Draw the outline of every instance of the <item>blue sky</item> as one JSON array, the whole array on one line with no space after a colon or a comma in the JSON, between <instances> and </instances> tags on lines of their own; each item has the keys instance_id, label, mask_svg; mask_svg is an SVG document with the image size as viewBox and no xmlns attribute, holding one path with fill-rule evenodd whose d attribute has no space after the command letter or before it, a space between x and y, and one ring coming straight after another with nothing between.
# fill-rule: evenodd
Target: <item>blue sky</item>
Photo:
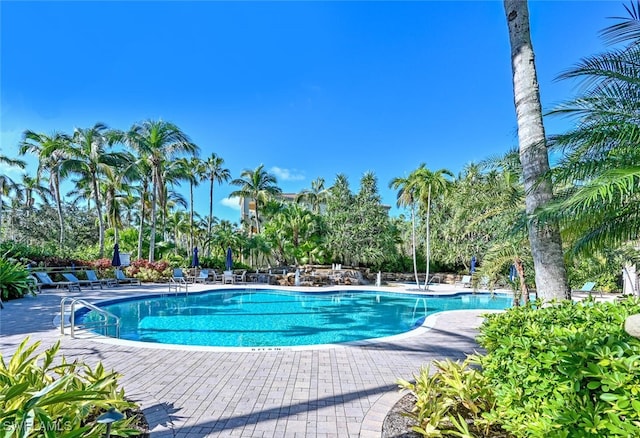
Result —
<instances>
[{"instance_id":1,"label":"blue sky","mask_svg":"<svg viewBox=\"0 0 640 438\"><path fill-rule=\"evenodd\" d=\"M466 164L503 153L517 144L507 26L501 1L395 2L144 2L111 1L36 2L3 0L0 4L0 154L15 157L22 132L27 129L48 133L89 127L99 121L122 130L141 120L162 119L176 123L201 149L202 158L214 152L223 158L234 177L261 164L277 177L283 192L298 192L322 176L330 186L339 172L347 175L354 192L366 170L376 173L383 202L395 206L395 192L387 188L391 178L407 175L423 162L431 169L447 168L457 174ZM597 32L614 22L606 17L625 15L622 1L534 1L530 3L531 24L543 105L546 111L573 95L576 83L555 81L556 76L584 57L605 50ZM238 222L238 211L224 199L236 187L216 186L214 215ZM204 215L208 208L206 184L199 189L194 207ZM546 119L547 134L567 129L567 120ZM5 167L0 170L18 178L21 172Z\"/></svg>"}]
</instances>

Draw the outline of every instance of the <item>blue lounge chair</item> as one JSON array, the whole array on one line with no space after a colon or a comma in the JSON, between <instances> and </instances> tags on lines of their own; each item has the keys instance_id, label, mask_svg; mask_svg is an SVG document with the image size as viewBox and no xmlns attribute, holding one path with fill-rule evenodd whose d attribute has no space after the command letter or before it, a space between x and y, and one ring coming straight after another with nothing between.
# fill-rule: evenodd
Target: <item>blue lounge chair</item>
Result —
<instances>
[{"instance_id":1,"label":"blue lounge chair","mask_svg":"<svg viewBox=\"0 0 640 438\"><path fill-rule=\"evenodd\" d=\"M172 277L171 277L169 285L169 290L176 290L176 294L180 289L184 289L185 292L188 292L188 285L187 280L183 272L180 268L174 268Z\"/></svg>"},{"instance_id":2,"label":"blue lounge chair","mask_svg":"<svg viewBox=\"0 0 640 438\"><path fill-rule=\"evenodd\" d=\"M80 284L69 281L59 282L54 282L49 275L45 272L35 272L36 277L40 283L39 288L43 286L58 287L56 288L62 287L66 287L70 292L73 288L77 288L81 292Z\"/></svg>"},{"instance_id":3,"label":"blue lounge chair","mask_svg":"<svg viewBox=\"0 0 640 438\"><path fill-rule=\"evenodd\" d=\"M207 269L202 269L199 273L199 275L194 278L194 282L198 282L207 283L209 278L209 270Z\"/></svg>"},{"instance_id":4,"label":"blue lounge chair","mask_svg":"<svg viewBox=\"0 0 640 438\"><path fill-rule=\"evenodd\" d=\"M122 270L118 269L115 270L116 282L117 284L126 283L134 284L135 283L139 285L141 284L140 280L136 278L132 277L126 277L123 272Z\"/></svg>"},{"instance_id":5,"label":"blue lounge chair","mask_svg":"<svg viewBox=\"0 0 640 438\"><path fill-rule=\"evenodd\" d=\"M592 292L596 284L595 282L586 282L582 287L582 288L577 291L584 292Z\"/></svg>"},{"instance_id":6,"label":"blue lounge chair","mask_svg":"<svg viewBox=\"0 0 640 438\"><path fill-rule=\"evenodd\" d=\"M86 273L87 279L94 282L100 282L102 289L102 285L106 285L108 287L112 286L116 283L116 279L106 278L98 278L94 270L87 270Z\"/></svg>"},{"instance_id":7,"label":"blue lounge chair","mask_svg":"<svg viewBox=\"0 0 640 438\"><path fill-rule=\"evenodd\" d=\"M72 283L77 284L79 287L83 285L89 285L92 290L93 288L94 283L95 284L99 286L102 290L102 285L99 281L83 280L77 278L74 274L68 273L62 273L63 277L68 281Z\"/></svg>"}]
</instances>

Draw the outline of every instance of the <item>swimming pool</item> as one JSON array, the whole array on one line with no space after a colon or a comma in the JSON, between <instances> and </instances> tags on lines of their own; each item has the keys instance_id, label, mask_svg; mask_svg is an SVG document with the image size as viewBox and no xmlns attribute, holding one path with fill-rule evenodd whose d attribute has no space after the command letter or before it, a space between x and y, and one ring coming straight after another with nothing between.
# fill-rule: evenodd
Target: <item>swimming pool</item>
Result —
<instances>
[{"instance_id":1,"label":"swimming pool","mask_svg":"<svg viewBox=\"0 0 640 438\"><path fill-rule=\"evenodd\" d=\"M228 289L187 295L162 295L104 303L101 307L121 318L120 339L167 344L238 347L276 347L343 343L385 337L404 333L418 327L427 315L447 310L472 309L503 309L511 306L511 298L504 295L491 296L484 294L475 295L468 293L446 296L423 295L365 291L330 293L316 292L310 293L273 290ZM94 321L99 317L92 311L81 316L83 323ZM114 330L107 335L115 336Z\"/></svg>"}]
</instances>

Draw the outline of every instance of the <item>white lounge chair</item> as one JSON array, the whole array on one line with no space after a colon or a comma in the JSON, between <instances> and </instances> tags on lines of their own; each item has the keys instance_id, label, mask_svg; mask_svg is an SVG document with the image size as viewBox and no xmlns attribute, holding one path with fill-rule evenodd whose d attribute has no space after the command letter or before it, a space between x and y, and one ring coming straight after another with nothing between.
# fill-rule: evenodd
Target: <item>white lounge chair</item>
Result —
<instances>
[{"instance_id":1,"label":"white lounge chair","mask_svg":"<svg viewBox=\"0 0 640 438\"><path fill-rule=\"evenodd\" d=\"M246 282L246 270L242 270L240 274L234 274L234 282Z\"/></svg>"},{"instance_id":2,"label":"white lounge chair","mask_svg":"<svg viewBox=\"0 0 640 438\"><path fill-rule=\"evenodd\" d=\"M464 275L460 281L455 283L457 284L455 285L460 285L464 287L471 287L472 285L472 279L471 275Z\"/></svg>"},{"instance_id":3,"label":"white lounge chair","mask_svg":"<svg viewBox=\"0 0 640 438\"><path fill-rule=\"evenodd\" d=\"M224 284L231 283L229 284L234 284L235 282L235 276L233 272L234 271L223 271L222 279L222 283Z\"/></svg>"}]
</instances>

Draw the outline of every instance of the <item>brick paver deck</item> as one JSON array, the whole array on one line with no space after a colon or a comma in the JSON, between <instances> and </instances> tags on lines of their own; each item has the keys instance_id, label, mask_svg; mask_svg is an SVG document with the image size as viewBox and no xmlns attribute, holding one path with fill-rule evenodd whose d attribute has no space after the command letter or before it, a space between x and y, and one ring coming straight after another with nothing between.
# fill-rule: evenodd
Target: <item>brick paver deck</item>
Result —
<instances>
[{"instance_id":1,"label":"brick paver deck","mask_svg":"<svg viewBox=\"0 0 640 438\"><path fill-rule=\"evenodd\" d=\"M0 350L6 358L27 335L32 341L41 340L44 348L61 339L61 352L69 359L77 358L93 364L99 361L123 375L121 382L129 397L140 402L155 437L380 437L382 423L390 407L401 397L396 384L398 378L411 379L423 365L434 359L461 358L475 350L476 329L481 321L480 311L460 311L443 313L431 318L432 328L415 336L358 346L346 345L326 348L292 349L253 352L180 350L165 348L141 348L63 336L53 324L62 296L81 297L89 301L150 292L166 292L166 286L150 286L142 285L71 293L60 290L47 290L36 297L6 302L0 313ZM197 285L192 290L212 289L212 286Z\"/></svg>"}]
</instances>

